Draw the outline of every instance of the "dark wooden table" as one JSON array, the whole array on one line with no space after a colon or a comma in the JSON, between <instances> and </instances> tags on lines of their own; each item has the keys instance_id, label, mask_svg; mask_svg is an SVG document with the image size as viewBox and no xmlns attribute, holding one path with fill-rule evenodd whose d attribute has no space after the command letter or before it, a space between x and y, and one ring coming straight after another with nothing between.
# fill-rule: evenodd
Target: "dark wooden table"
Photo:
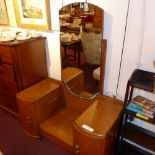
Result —
<instances>
[{"instance_id":1,"label":"dark wooden table","mask_svg":"<svg viewBox=\"0 0 155 155\"><path fill-rule=\"evenodd\" d=\"M69 42L62 42L61 40L61 45L64 49L64 51L65 57L63 58L66 58L71 56L72 57L73 56L75 61L76 59L76 52L78 52L78 66L80 66L80 52L79 47L81 46L80 43L81 45L81 40L73 40ZM67 54L66 49L69 48L67 49L73 48L74 50L74 55L72 55Z\"/></svg>"}]
</instances>

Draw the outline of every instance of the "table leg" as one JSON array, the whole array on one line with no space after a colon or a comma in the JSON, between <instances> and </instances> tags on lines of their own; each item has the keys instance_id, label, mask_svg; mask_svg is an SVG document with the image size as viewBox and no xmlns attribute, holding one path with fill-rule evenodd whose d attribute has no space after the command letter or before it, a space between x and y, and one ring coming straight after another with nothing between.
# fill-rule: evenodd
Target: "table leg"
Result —
<instances>
[{"instance_id":1,"label":"table leg","mask_svg":"<svg viewBox=\"0 0 155 155\"><path fill-rule=\"evenodd\" d=\"M66 57L67 56L66 51L66 47L64 45L64 56Z\"/></svg>"},{"instance_id":2,"label":"table leg","mask_svg":"<svg viewBox=\"0 0 155 155\"><path fill-rule=\"evenodd\" d=\"M80 66L80 51L78 49L78 66Z\"/></svg>"},{"instance_id":3,"label":"table leg","mask_svg":"<svg viewBox=\"0 0 155 155\"><path fill-rule=\"evenodd\" d=\"M74 45L74 60L76 60L76 45Z\"/></svg>"}]
</instances>

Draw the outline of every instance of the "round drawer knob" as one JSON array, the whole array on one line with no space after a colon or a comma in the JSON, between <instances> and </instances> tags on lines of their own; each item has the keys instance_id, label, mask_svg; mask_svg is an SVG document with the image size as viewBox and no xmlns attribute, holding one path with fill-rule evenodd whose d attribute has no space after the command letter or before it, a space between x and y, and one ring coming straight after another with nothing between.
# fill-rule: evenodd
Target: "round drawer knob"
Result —
<instances>
[{"instance_id":1,"label":"round drawer knob","mask_svg":"<svg viewBox=\"0 0 155 155\"><path fill-rule=\"evenodd\" d=\"M31 124L32 121L30 116L29 115L26 119L26 122L29 124Z\"/></svg>"},{"instance_id":2,"label":"round drawer knob","mask_svg":"<svg viewBox=\"0 0 155 155\"><path fill-rule=\"evenodd\" d=\"M75 145L75 154L79 154L80 152L80 146L79 145Z\"/></svg>"}]
</instances>

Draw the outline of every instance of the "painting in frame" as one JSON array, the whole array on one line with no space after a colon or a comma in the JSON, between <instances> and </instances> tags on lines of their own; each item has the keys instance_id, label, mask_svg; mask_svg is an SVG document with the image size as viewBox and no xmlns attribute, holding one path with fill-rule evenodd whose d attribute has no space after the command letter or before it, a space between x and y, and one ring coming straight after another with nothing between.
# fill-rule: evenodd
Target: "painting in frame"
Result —
<instances>
[{"instance_id":1,"label":"painting in frame","mask_svg":"<svg viewBox=\"0 0 155 155\"><path fill-rule=\"evenodd\" d=\"M9 23L7 10L5 0L0 0L0 25L8 25Z\"/></svg>"},{"instance_id":2,"label":"painting in frame","mask_svg":"<svg viewBox=\"0 0 155 155\"><path fill-rule=\"evenodd\" d=\"M50 21L49 17L50 17L49 11L50 13L49 4L49 0L14 0L14 4L15 8L16 19L18 27L25 28L41 30L49 30L50 28Z\"/></svg>"}]
</instances>

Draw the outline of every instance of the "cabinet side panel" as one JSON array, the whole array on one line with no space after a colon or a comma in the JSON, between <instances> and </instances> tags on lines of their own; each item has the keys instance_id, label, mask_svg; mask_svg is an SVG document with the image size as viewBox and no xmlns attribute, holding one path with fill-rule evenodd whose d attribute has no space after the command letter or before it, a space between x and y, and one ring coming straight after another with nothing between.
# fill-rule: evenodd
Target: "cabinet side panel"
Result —
<instances>
[{"instance_id":1,"label":"cabinet side panel","mask_svg":"<svg viewBox=\"0 0 155 155\"><path fill-rule=\"evenodd\" d=\"M25 101L23 101L17 98L17 101L20 115L22 124L25 131L29 136L37 138L35 137L39 137L38 122L37 124L36 113L35 105L32 103L30 103L30 104Z\"/></svg>"},{"instance_id":2,"label":"cabinet side panel","mask_svg":"<svg viewBox=\"0 0 155 155\"><path fill-rule=\"evenodd\" d=\"M115 123L111 129L107 134L105 140L105 146L104 155L110 155L114 154L114 153L116 150L118 134L118 131L120 123L120 119L118 117L118 119Z\"/></svg>"},{"instance_id":3,"label":"cabinet side panel","mask_svg":"<svg viewBox=\"0 0 155 155\"><path fill-rule=\"evenodd\" d=\"M32 41L26 42L17 46L16 45L16 50L18 62L19 72L22 84L22 89L29 87L29 86L38 82L48 76L47 69L46 57L45 44L45 40L40 38Z\"/></svg>"}]
</instances>

